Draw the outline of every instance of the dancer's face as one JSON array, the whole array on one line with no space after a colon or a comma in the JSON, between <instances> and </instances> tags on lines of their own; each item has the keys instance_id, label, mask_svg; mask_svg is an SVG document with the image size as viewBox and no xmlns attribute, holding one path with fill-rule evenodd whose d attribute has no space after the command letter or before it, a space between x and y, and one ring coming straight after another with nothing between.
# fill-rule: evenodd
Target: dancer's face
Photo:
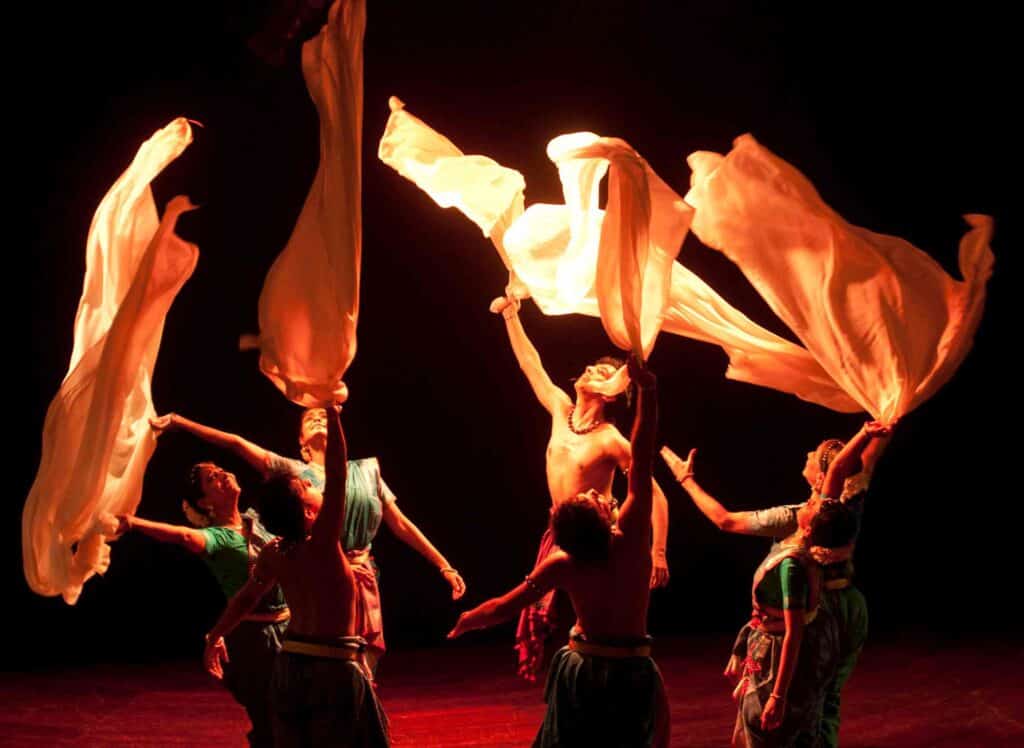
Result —
<instances>
[{"instance_id":1,"label":"dancer's face","mask_svg":"<svg viewBox=\"0 0 1024 748\"><path fill-rule=\"evenodd\" d=\"M309 480L296 477L291 479L290 486L292 492L302 503L304 515L307 521L307 525L311 525L321 509L323 501L323 497L321 492L314 488L312 484Z\"/></svg>"},{"instance_id":2,"label":"dancer's face","mask_svg":"<svg viewBox=\"0 0 1024 748\"><path fill-rule=\"evenodd\" d=\"M215 507L229 506L236 503L240 494L240 488L235 475L222 469L214 463L204 463L199 466L199 476L200 488L203 494L203 498L208 505Z\"/></svg>"},{"instance_id":3,"label":"dancer's face","mask_svg":"<svg viewBox=\"0 0 1024 748\"><path fill-rule=\"evenodd\" d=\"M299 444L304 447L308 445L317 447L322 449L325 445L327 433L327 418L326 411L321 408L310 408L303 413L300 429Z\"/></svg>"},{"instance_id":4,"label":"dancer's face","mask_svg":"<svg viewBox=\"0 0 1024 748\"><path fill-rule=\"evenodd\" d=\"M575 383L575 388L577 393L584 392L590 394L597 394L596 389L613 377L616 372L616 368L612 365L607 363L598 363L586 367L582 374L577 379Z\"/></svg>"},{"instance_id":5,"label":"dancer's face","mask_svg":"<svg viewBox=\"0 0 1024 748\"><path fill-rule=\"evenodd\" d=\"M818 456L818 449L808 452L806 462L802 472L803 476L810 486L814 487L821 474Z\"/></svg>"}]
</instances>

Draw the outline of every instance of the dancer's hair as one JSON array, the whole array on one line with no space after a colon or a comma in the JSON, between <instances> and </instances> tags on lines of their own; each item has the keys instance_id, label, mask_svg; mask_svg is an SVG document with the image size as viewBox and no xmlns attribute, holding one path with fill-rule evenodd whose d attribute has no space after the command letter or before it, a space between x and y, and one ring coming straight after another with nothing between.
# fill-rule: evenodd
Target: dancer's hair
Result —
<instances>
[{"instance_id":1,"label":"dancer's hair","mask_svg":"<svg viewBox=\"0 0 1024 748\"><path fill-rule=\"evenodd\" d=\"M582 495L562 502L552 511L550 525L555 543L576 560L585 562L606 560L609 555L612 535L611 526L607 519L594 504L593 500Z\"/></svg>"}]
</instances>

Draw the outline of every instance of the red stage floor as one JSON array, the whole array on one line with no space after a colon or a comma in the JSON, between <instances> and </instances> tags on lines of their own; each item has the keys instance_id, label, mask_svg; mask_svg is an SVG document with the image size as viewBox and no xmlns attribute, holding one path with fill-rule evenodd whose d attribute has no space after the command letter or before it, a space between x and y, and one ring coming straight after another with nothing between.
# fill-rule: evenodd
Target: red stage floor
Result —
<instances>
[{"instance_id":1,"label":"red stage floor","mask_svg":"<svg viewBox=\"0 0 1024 748\"><path fill-rule=\"evenodd\" d=\"M871 642L844 696L843 748L885 746L969 748L980 746L1024 746L1024 651L1016 644L974 640L941 645L910 636L904 641ZM4 673L0 687L0 746L244 746L245 717L226 692L202 674L197 663L177 662L159 666L101 666L88 669L27 674ZM443 646L436 649L390 653L382 665L380 692L390 718L395 746L528 746L542 717L541 687L522 684L512 674L513 654L510 648ZM659 640L655 653L666 679L672 711L674 746L726 746L734 715L726 683L719 674L730 639L723 637Z\"/></svg>"}]
</instances>

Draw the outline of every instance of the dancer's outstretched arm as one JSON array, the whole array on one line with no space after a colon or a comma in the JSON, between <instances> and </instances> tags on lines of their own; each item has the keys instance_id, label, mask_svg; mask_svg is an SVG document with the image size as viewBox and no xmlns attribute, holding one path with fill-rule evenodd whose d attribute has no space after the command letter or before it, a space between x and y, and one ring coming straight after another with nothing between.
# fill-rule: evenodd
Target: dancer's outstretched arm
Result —
<instances>
[{"instance_id":1,"label":"dancer's outstretched arm","mask_svg":"<svg viewBox=\"0 0 1024 748\"><path fill-rule=\"evenodd\" d=\"M150 420L151 427L159 433L178 430L184 431L218 447L229 450L240 457L266 477L269 470L269 460L272 453L238 435L203 425L172 412Z\"/></svg>"},{"instance_id":2,"label":"dancer's outstretched arm","mask_svg":"<svg viewBox=\"0 0 1024 748\"><path fill-rule=\"evenodd\" d=\"M662 446L660 453L676 479L686 491L700 511L719 528L729 532L758 535L765 534L765 528L759 523L753 521L754 512L735 512L727 510L717 499L705 491L696 481L694 471L696 449L691 449L686 460L682 459L667 446ZM774 531L766 533L775 536Z\"/></svg>"},{"instance_id":3,"label":"dancer's outstretched arm","mask_svg":"<svg viewBox=\"0 0 1024 748\"><path fill-rule=\"evenodd\" d=\"M553 383L543 366L539 354L527 336L518 315L520 304L519 300L512 297L499 297L491 303L491 311L502 315L505 321L507 331L512 348L521 369L526 376L538 400L552 416L556 414L556 409L569 408L572 404L568 395Z\"/></svg>"},{"instance_id":4,"label":"dancer's outstretched arm","mask_svg":"<svg viewBox=\"0 0 1024 748\"><path fill-rule=\"evenodd\" d=\"M130 531L137 531L160 542L171 543L183 546L192 553L200 554L205 552L206 546L206 536L200 531L194 528L147 520L127 514L117 515L118 527L116 535L119 536Z\"/></svg>"},{"instance_id":5,"label":"dancer's outstretched arm","mask_svg":"<svg viewBox=\"0 0 1024 748\"><path fill-rule=\"evenodd\" d=\"M437 568L452 588L452 599L456 600L462 597L465 592L465 584L458 571L451 566L447 560L412 521L406 517L394 501L383 501L383 519L393 533L398 538L425 558Z\"/></svg>"},{"instance_id":6,"label":"dancer's outstretched arm","mask_svg":"<svg viewBox=\"0 0 1024 748\"><path fill-rule=\"evenodd\" d=\"M523 582L504 595L487 601L473 609L461 614L455 626L446 638L453 639L468 631L489 627L510 619L522 609L536 602L554 587L564 586L570 563L568 555L563 551L557 551L545 559L527 576Z\"/></svg>"}]
</instances>

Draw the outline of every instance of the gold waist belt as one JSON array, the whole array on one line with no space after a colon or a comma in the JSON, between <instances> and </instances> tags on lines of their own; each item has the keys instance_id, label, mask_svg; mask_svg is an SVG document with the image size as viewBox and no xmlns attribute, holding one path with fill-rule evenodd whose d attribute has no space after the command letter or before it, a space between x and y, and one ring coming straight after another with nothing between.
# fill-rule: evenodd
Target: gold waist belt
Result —
<instances>
[{"instance_id":1,"label":"gold waist belt","mask_svg":"<svg viewBox=\"0 0 1024 748\"><path fill-rule=\"evenodd\" d=\"M262 613L255 613L246 615L242 620L245 621L269 623L276 623L286 621L290 619L290 611L287 607L277 611Z\"/></svg>"},{"instance_id":2,"label":"gold waist belt","mask_svg":"<svg viewBox=\"0 0 1024 748\"><path fill-rule=\"evenodd\" d=\"M647 644L630 647L609 646L571 639L568 648L581 654L601 657L612 658L649 657L651 653L651 646Z\"/></svg>"},{"instance_id":3,"label":"gold waist belt","mask_svg":"<svg viewBox=\"0 0 1024 748\"><path fill-rule=\"evenodd\" d=\"M290 640L286 639L282 645L282 651L291 653L324 658L358 661L360 657L359 651L353 648Z\"/></svg>"}]
</instances>

